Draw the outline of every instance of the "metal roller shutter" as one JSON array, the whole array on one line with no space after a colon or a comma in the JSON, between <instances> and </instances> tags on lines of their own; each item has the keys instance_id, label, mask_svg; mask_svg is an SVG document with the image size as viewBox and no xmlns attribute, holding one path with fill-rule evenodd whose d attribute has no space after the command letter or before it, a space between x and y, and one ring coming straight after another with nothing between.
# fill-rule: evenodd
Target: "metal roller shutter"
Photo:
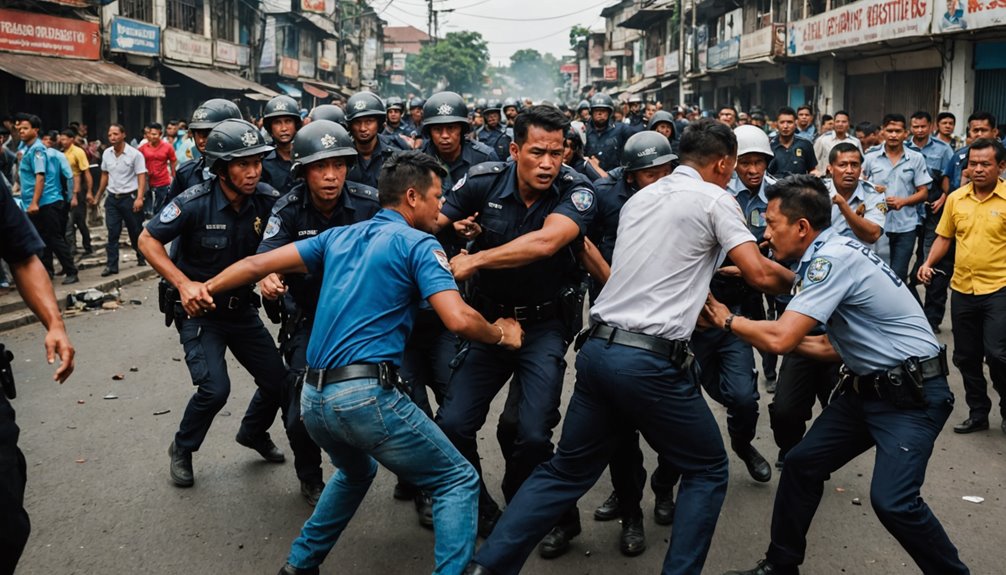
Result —
<instances>
[{"instance_id":1,"label":"metal roller shutter","mask_svg":"<svg viewBox=\"0 0 1006 575\"><path fill-rule=\"evenodd\" d=\"M930 69L851 76L846 80L846 104L854 122L870 121L879 125L884 115L890 113L899 113L907 118L917 110L927 111L934 115L938 110L938 97L941 69Z\"/></svg>"},{"instance_id":2,"label":"metal roller shutter","mask_svg":"<svg viewBox=\"0 0 1006 575\"><path fill-rule=\"evenodd\" d=\"M1002 124L1006 119L1006 70L980 70L976 72L974 110L979 111L986 111L995 115L998 123Z\"/></svg>"}]
</instances>

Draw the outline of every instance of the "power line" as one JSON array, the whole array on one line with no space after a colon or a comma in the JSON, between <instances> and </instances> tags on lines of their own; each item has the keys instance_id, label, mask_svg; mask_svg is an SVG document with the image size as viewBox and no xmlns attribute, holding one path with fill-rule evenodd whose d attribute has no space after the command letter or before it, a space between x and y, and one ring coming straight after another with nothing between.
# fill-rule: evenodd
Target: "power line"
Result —
<instances>
[{"instance_id":1,"label":"power line","mask_svg":"<svg viewBox=\"0 0 1006 575\"><path fill-rule=\"evenodd\" d=\"M602 0L601 2L582 8L574 12L556 16L543 17L537 18L510 18L493 15L487 15L459 12L455 8L455 13L461 15L471 17L487 19L498 21L527 22L536 22L556 20L581 15L586 11L609 3L610 0Z\"/></svg>"},{"instance_id":2,"label":"power line","mask_svg":"<svg viewBox=\"0 0 1006 575\"><path fill-rule=\"evenodd\" d=\"M418 15L404 10L393 3L389 3L389 8L393 8L398 11L402 13L415 18L419 18L425 20L427 16L423 15Z\"/></svg>"}]
</instances>

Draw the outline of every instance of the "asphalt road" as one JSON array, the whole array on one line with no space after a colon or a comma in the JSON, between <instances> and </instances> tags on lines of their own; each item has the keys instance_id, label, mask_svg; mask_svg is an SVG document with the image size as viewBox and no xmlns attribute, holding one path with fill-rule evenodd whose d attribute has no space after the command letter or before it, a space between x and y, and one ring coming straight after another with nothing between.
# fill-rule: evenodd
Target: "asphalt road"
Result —
<instances>
[{"instance_id":1,"label":"asphalt road","mask_svg":"<svg viewBox=\"0 0 1006 575\"><path fill-rule=\"evenodd\" d=\"M149 280L123 288L123 299L141 299L143 303L68 319L69 334L77 349L78 367L70 381L61 386L51 382L52 367L43 360L41 326L35 325L0 334L14 354L20 395L14 403L22 432L20 445L28 460L27 505L34 529L17 573L24 574L272 574L282 565L290 544L311 510L300 494L292 464L270 465L233 440L254 386L249 376L231 360L232 396L194 460L196 487L177 489L168 480L166 451L192 389L174 328L165 328L156 308L155 281ZM1006 440L993 413L992 430L961 437L949 428L966 417L960 377L954 372L951 381L959 402L935 448L923 494L974 573L1001 574L1006 560L1003 484L1006 477ZM810 536L805 573L897 574L918 572L914 564L878 521L869 504L872 450L836 473L828 484ZM360 510L321 570L323 574L428 573L432 567L433 533L418 526L411 504L391 499L394 477L382 468ZM652 523L653 494L647 490L644 501L649 548L640 558L624 558L617 551L619 524L595 522L589 514L610 493L608 474L580 502L584 530L567 556L547 562L533 555L523 572L531 574L659 573L671 528ZM768 484L754 483L739 460L731 456L731 482L705 569L708 574L753 565L765 551L777 476ZM493 428L485 429L480 439L488 485L498 493L502 465ZM776 453L768 425L765 395L756 446L773 461ZM279 423L272 435L290 455ZM498 398L488 421L495 421L503 402ZM569 372L563 396L568 400L573 381ZM725 411L714 404L716 418L724 425ZM655 455L646 448L648 470L653 470ZM984 497L980 505L962 500L967 495ZM949 343L949 325L940 338Z\"/></svg>"}]
</instances>

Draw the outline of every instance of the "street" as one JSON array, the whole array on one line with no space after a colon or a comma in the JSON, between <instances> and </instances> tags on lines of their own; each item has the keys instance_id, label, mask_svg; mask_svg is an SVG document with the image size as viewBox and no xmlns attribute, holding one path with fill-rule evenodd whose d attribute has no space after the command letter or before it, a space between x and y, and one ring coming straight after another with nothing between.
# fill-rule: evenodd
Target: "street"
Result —
<instances>
[{"instance_id":1,"label":"street","mask_svg":"<svg viewBox=\"0 0 1006 575\"><path fill-rule=\"evenodd\" d=\"M32 532L18 574L218 573L232 575L275 573L283 563L291 542L311 510L299 492L290 450L279 423L273 426L272 437L288 456L285 465L269 464L233 440L254 386L249 375L231 358L232 396L194 459L196 483L192 489L177 489L169 481L167 449L192 389L175 328L166 328L156 306L156 279L124 286L122 300L142 300L113 311L90 312L67 320L67 330L77 351L77 370L65 385L54 384L42 348L42 328L36 324L3 333L2 340L12 350L19 396L13 403L21 430L20 446L28 462L27 508L32 519ZM1006 513L1002 494L1006 471L1006 440L994 411L990 431L956 436L950 427L967 417L960 375L952 368L951 383L958 403L936 445L923 494L975 574L1001 573L1006 562ZM879 523L869 504L872 450L837 472L827 486L810 535L805 573L896 574L919 572L908 556ZM420 528L411 503L392 500L393 476L382 468L357 515L321 569L323 574L428 573L432 568L433 532ZM649 549L639 558L624 558L618 551L619 524L594 522L592 512L611 492L607 471L580 503L583 530L567 556L548 562L532 555L524 573L659 573L671 531L652 522L653 493L647 488L643 499ZM730 486L706 566L706 574L753 566L765 551L778 472L768 484L755 484L737 457L731 454ZM502 464L493 428L503 403L501 394L480 437L486 480L498 501ZM757 446L771 463L777 459L767 417L768 396L763 394ZM715 403L713 409L725 435L725 411ZM951 338L948 317L939 338L948 345ZM653 451L644 447L649 472L656 465ZM565 381L564 400L572 393L572 368ZM980 504L964 501L963 495L985 498Z\"/></svg>"}]
</instances>

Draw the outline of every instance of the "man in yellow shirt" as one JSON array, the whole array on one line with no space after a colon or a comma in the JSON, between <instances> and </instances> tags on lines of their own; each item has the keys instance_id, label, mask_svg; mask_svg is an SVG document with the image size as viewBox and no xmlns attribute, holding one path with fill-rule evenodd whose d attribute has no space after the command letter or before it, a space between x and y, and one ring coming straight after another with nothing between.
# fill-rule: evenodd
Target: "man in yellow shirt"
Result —
<instances>
[{"instance_id":1,"label":"man in yellow shirt","mask_svg":"<svg viewBox=\"0 0 1006 575\"><path fill-rule=\"evenodd\" d=\"M86 196L93 186L93 179L89 169L89 164L86 153L79 147L74 144L78 133L74 130L69 128L59 133L58 144L67 159L73 174L73 193L70 203L69 217L67 220L66 239L72 253L76 251L76 230L80 230L84 255L89 255L93 253L90 234L86 221Z\"/></svg>"},{"instance_id":2,"label":"man in yellow shirt","mask_svg":"<svg viewBox=\"0 0 1006 575\"><path fill-rule=\"evenodd\" d=\"M993 386L1000 396L1000 413L1006 416L1006 258L1002 257L1006 250L1006 183L999 179L1006 167L1006 149L1000 141L992 138L979 138L972 143L968 153L967 168L970 172L971 182L956 190L947 198L941 219L936 229L937 236L928 256L918 273L919 280L928 284L934 273L932 266L938 262L956 239L956 256L951 284L951 316L954 340L953 362L961 372L965 388L965 397L970 410L968 419L953 428L956 433L969 433L989 429L988 419L992 405L983 371L983 358L988 365ZM1006 417L1001 427L1006 433Z\"/></svg>"}]
</instances>

